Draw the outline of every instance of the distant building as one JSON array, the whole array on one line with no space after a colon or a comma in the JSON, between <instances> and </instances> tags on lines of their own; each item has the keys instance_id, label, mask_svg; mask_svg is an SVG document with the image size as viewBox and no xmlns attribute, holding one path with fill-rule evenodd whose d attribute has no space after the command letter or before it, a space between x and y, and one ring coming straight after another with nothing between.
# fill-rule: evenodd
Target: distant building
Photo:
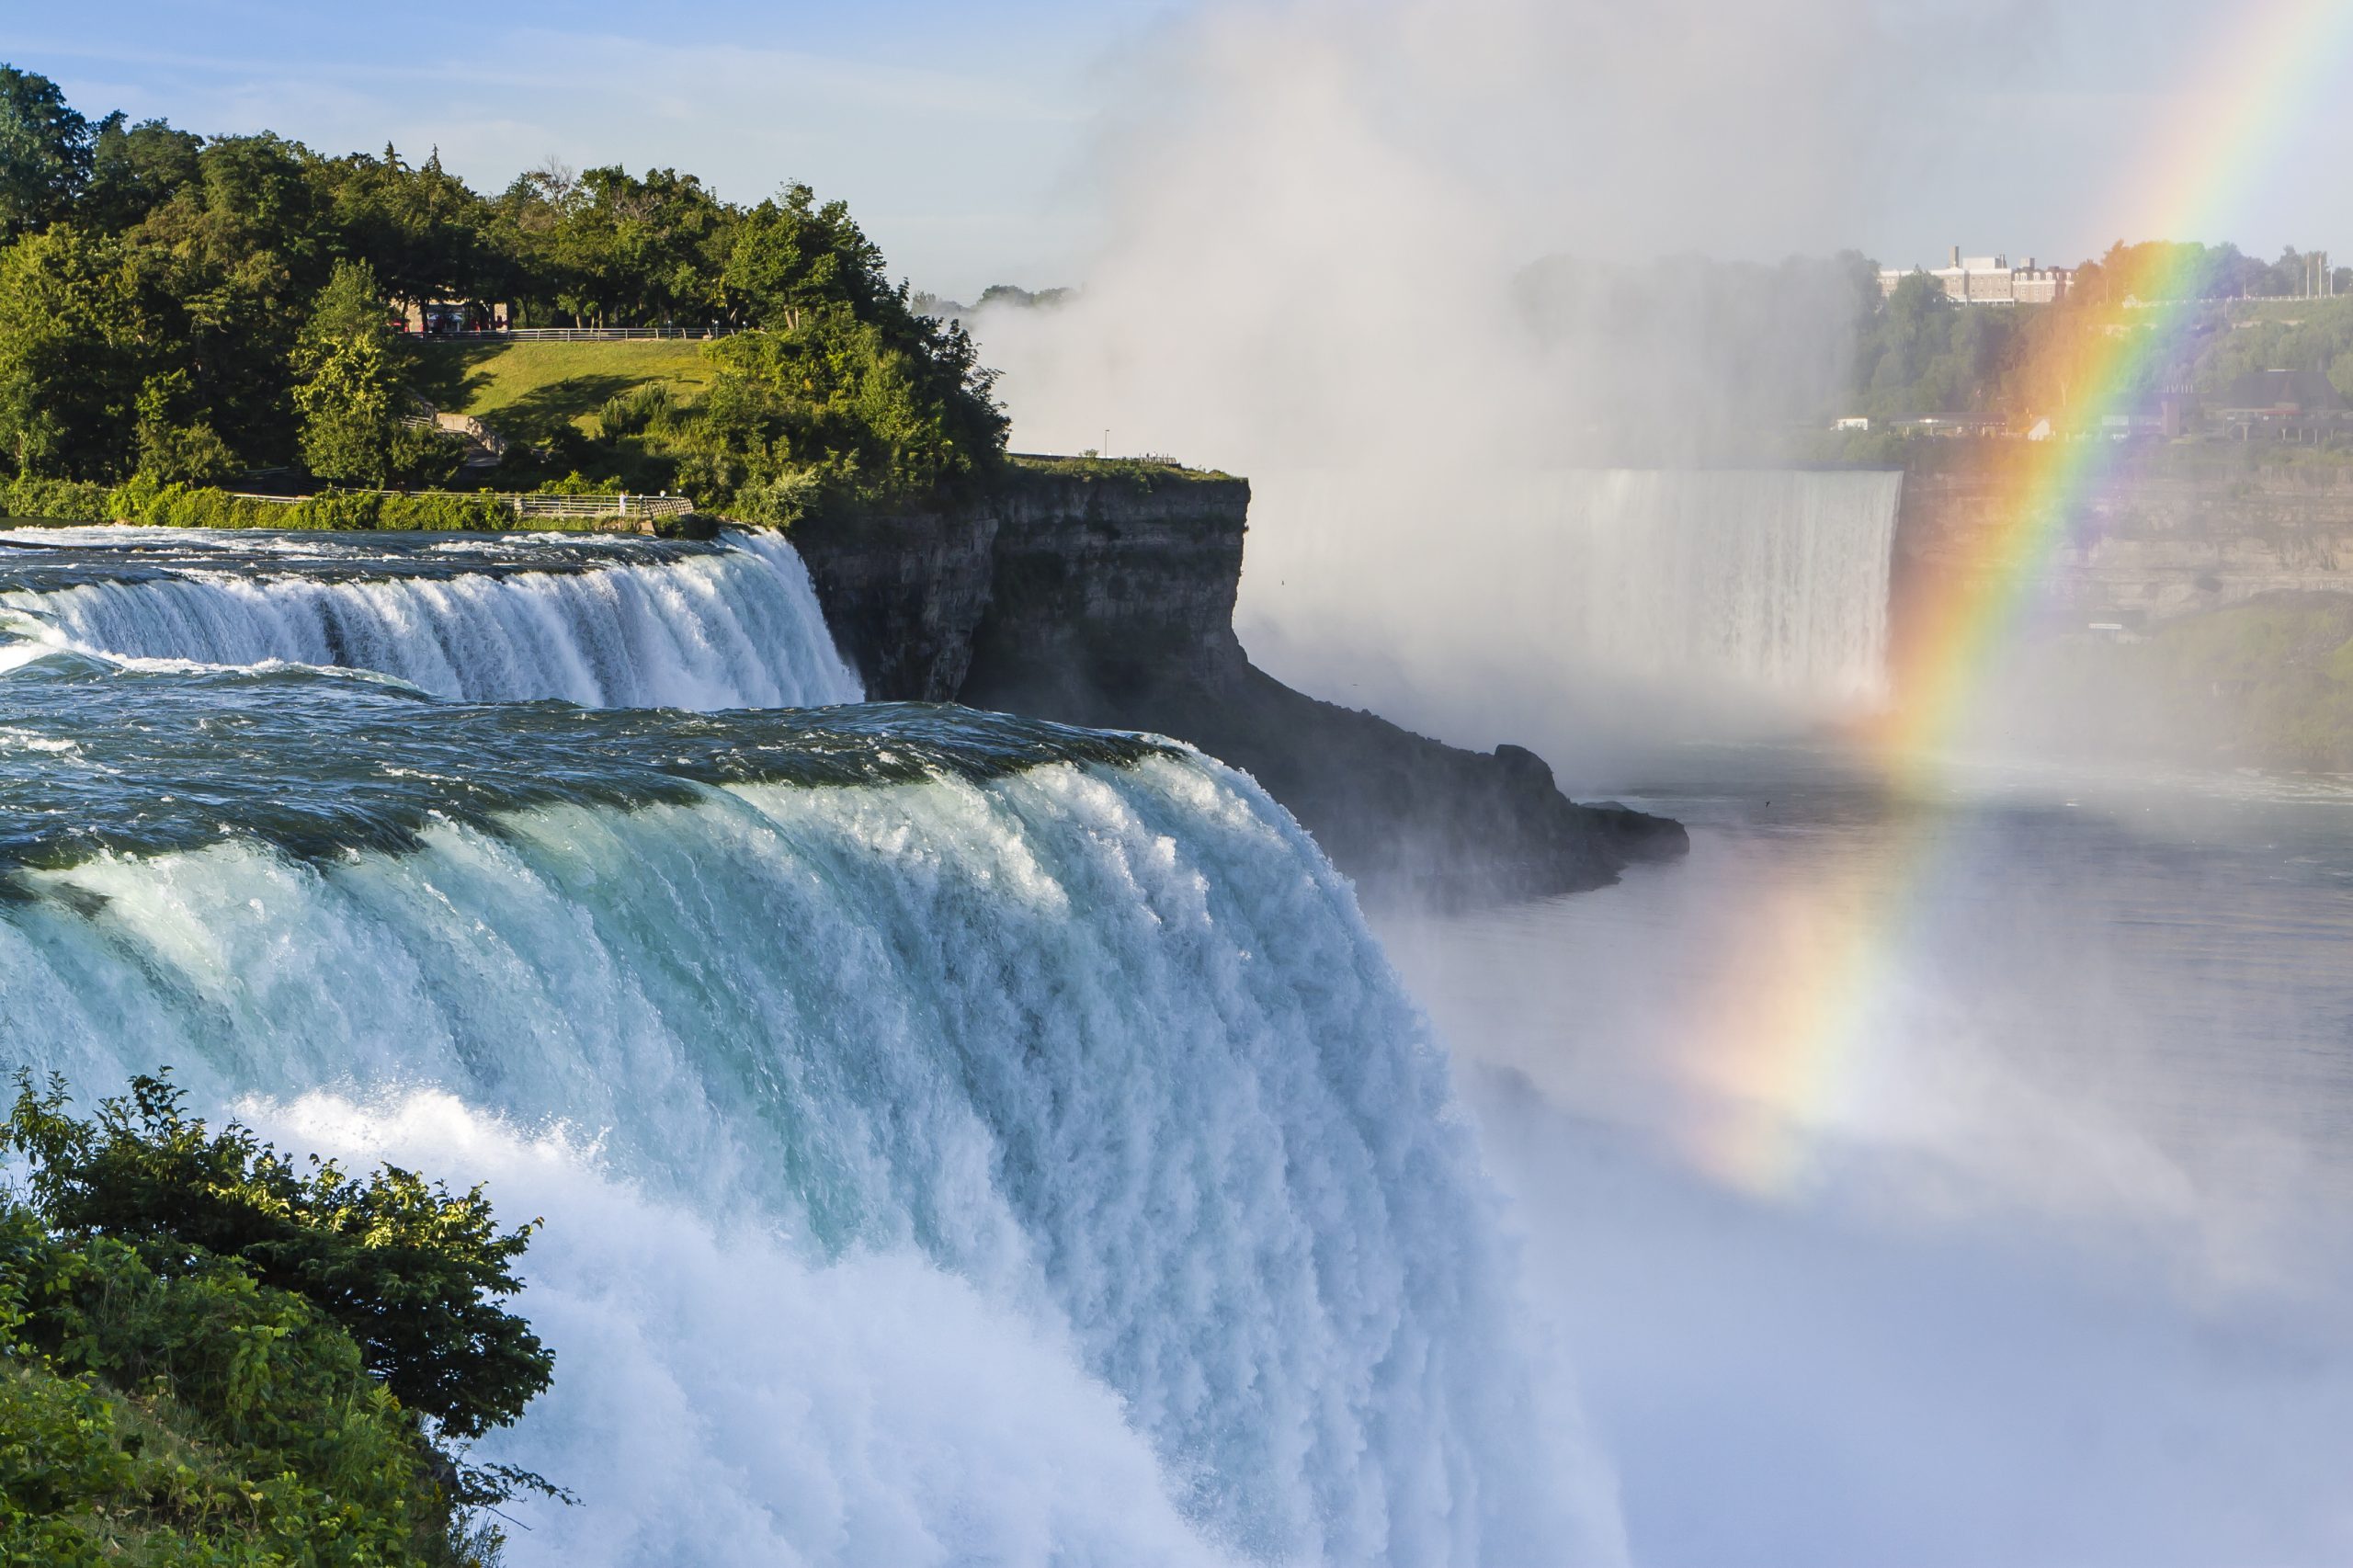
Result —
<instances>
[{"instance_id":1,"label":"distant building","mask_svg":"<svg viewBox=\"0 0 2353 1568\"><path fill-rule=\"evenodd\" d=\"M1976 437L1998 436L2005 433L2007 424L2005 416L1994 414L1940 413L1893 417L1884 422L1887 428L1898 434L1943 437Z\"/></svg>"},{"instance_id":2,"label":"distant building","mask_svg":"<svg viewBox=\"0 0 2353 1568\"><path fill-rule=\"evenodd\" d=\"M1917 269L1937 282L1948 298L1965 303L2052 303L2065 296L2072 278L2072 269L2040 267L2034 257L2028 257L2023 267L2012 267L2005 255L1964 257L1959 246L1953 246L1946 267L1935 269ZM1881 269L1880 282L1883 296L1891 296L1911 271Z\"/></svg>"},{"instance_id":3,"label":"distant building","mask_svg":"<svg viewBox=\"0 0 2353 1568\"><path fill-rule=\"evenodd\" d=\"M502 332L510 328L509 309L506 301L486 302L469 301L433 300L404 302L400 326L406 333L435 335L473 332Z\"/></svg>"}]
</instances>

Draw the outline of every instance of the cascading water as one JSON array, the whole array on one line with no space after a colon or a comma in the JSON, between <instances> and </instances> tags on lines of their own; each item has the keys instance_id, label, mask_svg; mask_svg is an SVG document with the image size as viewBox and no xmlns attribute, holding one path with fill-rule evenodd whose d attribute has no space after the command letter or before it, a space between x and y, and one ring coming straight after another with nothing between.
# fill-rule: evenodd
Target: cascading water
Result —
<instances>
[{"instance_id":1,"label":"cascading water","mask_svg":"<svg viewBox=\"0 0 2353 1568\"><path fill-rule=\"evenodd\" d=\"M10 673L0 784L24 810L0 830L0 1054L96 1088L168 1062L207 1105L240 1103L291 1141L490 1179L507 1215L547 1214L523 1304L560 1354L557 1388L496 1450L580 1490L580 1508L533 1507L510 1551L518 1562L1556 1562L1614 1557L1613 1517L1518 1319L1490 1198L1437 1051L1336 875L1295 824L1246 780L1189 752L956 710L882 707L710 718L531 705L456 708L384 683L310 671L124 670L63 650Z\"/></svg>"},{"instance_id":2,"label":"cascading water","mask_svg":"<svg viewBox=\"0 0 2353 1568\"><path fill-rule=\"evenodd\" d=\"M1254 525L1237 623L1255 657L1281 678L1467 743L1532 739L1574 756L1574 739L1529 732L1529 712L1557 712L1579 687L1614 691L1654 733L1663 707L1706 714L1702 732L1770 717L1804 722L1850 715L1885 698L1891 549L1902 475L1892 472L1587 471L1493 472L1427 486L1384 472L1278 472L1254 478ZM1502 695L1532 691L1539 699L1517 705Z\"/></svg>"},{"instance_id":3,"label":"cascading water","mask_svg":"<svg viewBox=\"0 0 2353 1568\"><path fill-rule=\"evenodd\" d=\"M437 540L431 536L318 536L149 529L72 529L0 536L0 605L30 616L72 645L114 656L245 665L272 662L353 667L392 675L441 696L484 701L555 698L592 706L723 709L854 702L862 689L835 650L799 556L776 536L733 532L716 546L536 536Z\"/></svg>"}]
</instances>

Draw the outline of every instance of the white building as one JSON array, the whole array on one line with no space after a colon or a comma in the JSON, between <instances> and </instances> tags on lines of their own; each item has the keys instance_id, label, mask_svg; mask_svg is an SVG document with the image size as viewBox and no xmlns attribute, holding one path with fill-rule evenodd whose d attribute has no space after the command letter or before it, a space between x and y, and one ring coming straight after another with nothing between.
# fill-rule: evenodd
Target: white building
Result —
<instances>
[{"instance_id":1,"label":"white building","mask_svg":"<svg viewBox=\"0 0 2353 1568\"><path fill-rule=\"evenodd\" d=\"M1941 287L1948 298L1965 303L2051 303L2065 296L2072 276L2070 268L2040 267L2034 257L2028 257L2023 267L2012 267L2005 255L1964 257L1957 245L1951 248L1947 267L1923 271ZM1910 271L1883 268L1879 277L1883 296L1891 296Z\"/></svg>"}]
</instances>

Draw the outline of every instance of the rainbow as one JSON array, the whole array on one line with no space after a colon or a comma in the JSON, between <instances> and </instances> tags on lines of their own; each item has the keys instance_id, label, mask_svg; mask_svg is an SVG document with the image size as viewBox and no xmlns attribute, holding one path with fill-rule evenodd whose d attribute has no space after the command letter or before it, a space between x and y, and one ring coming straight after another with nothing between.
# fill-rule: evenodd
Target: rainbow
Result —
<instances>
[{"instance_id":1,"label":"rainbow","mask_svg":"<svg viewBox=\"0 0 2353 1568\"><path fill-rule=\"evenodd\" d=\"M1871 737L1893 788L1912 794L1934 791L2019 622L2037 604L2054 561L2126 448L2102 435L2111 415L2129 415L2178 358L2200 314L2201 257L2195 246L2139 246L2103 278L2108 304L2097 329L2052 345L2067 356L2068 428L2055 439L2019 444L1996 517L1963 569L1945 575L1929 600L1908 607L1911 624L1895 669L1896 702ZM1935 832L1915 829L1887 863L1845 872L1776 910L1796 923L1779 943L1721 977L1713 1040L1699 1044L1693 1069L1713 1109L1687 1130L1686 1152L1722 1180L1764 1196L1786 1193L1804 1182L1815 1131L1839 1119L1868 1088L1873 1059L1864 1034L1881 996L1904 975L1926 895L1948 869ZM2197 111L2177 117L2175 138L2150 165L2146 187L2122 210L2138 233L2182 237L2228 226L2238 190L2274 161L2317 93L2338 81L2353 33L2353 0L2279 0L2231 12Z\"/></svg>"}]
</instances>

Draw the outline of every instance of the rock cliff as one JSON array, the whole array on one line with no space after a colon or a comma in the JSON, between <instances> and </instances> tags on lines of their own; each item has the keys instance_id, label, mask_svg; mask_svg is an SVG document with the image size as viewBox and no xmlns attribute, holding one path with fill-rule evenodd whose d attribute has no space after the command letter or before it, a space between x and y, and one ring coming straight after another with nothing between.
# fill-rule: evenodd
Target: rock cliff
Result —
<instances>
[{"instance_id":1,"label":"rock cliff","mask_svg":"<svg viewBox=\"0 0 2353 1568\"><path fill-rule=\"evenodd\" d=\"M2199 464L2157 450L2128 460L2086 497L2051 568L2052 630L2078 630L2086 622L2110 622L2133 630L2270 594L2318 590L2353 593L2353 470L2326 464L2258 466L2224 461ZM1943 574L1974 570L1987 556L1985 543L2017 505L2016 454L1995 453L1961 470L1906 476L1894 541L1891 614L1900 638L1908 603Z\"/></svg>"},{"instance_id":2,"label":"rock cliff","mask_svg":"<svg viewBox=\"0 0 2353 1568\"><path fill-rule=\"evenodd\" d=\"M794 532L836 637L877 698L957 701L1097 727L1147 730L1184 739L1252 774L1314 834L1333 858L1373 896L1447 902L1547 894L1604 885L1632 861L1681 854L1688 842L1679 824L1618 807L1576 805L1561 794L1542 760L1517 746L1484 755L1447 746L1378 718L1295 693L1250 664L1232 629L1246 525L1246 482L1132 465L1017 465L985 500L931 513L812 518Z\"/></svg>"}]
</instances>

